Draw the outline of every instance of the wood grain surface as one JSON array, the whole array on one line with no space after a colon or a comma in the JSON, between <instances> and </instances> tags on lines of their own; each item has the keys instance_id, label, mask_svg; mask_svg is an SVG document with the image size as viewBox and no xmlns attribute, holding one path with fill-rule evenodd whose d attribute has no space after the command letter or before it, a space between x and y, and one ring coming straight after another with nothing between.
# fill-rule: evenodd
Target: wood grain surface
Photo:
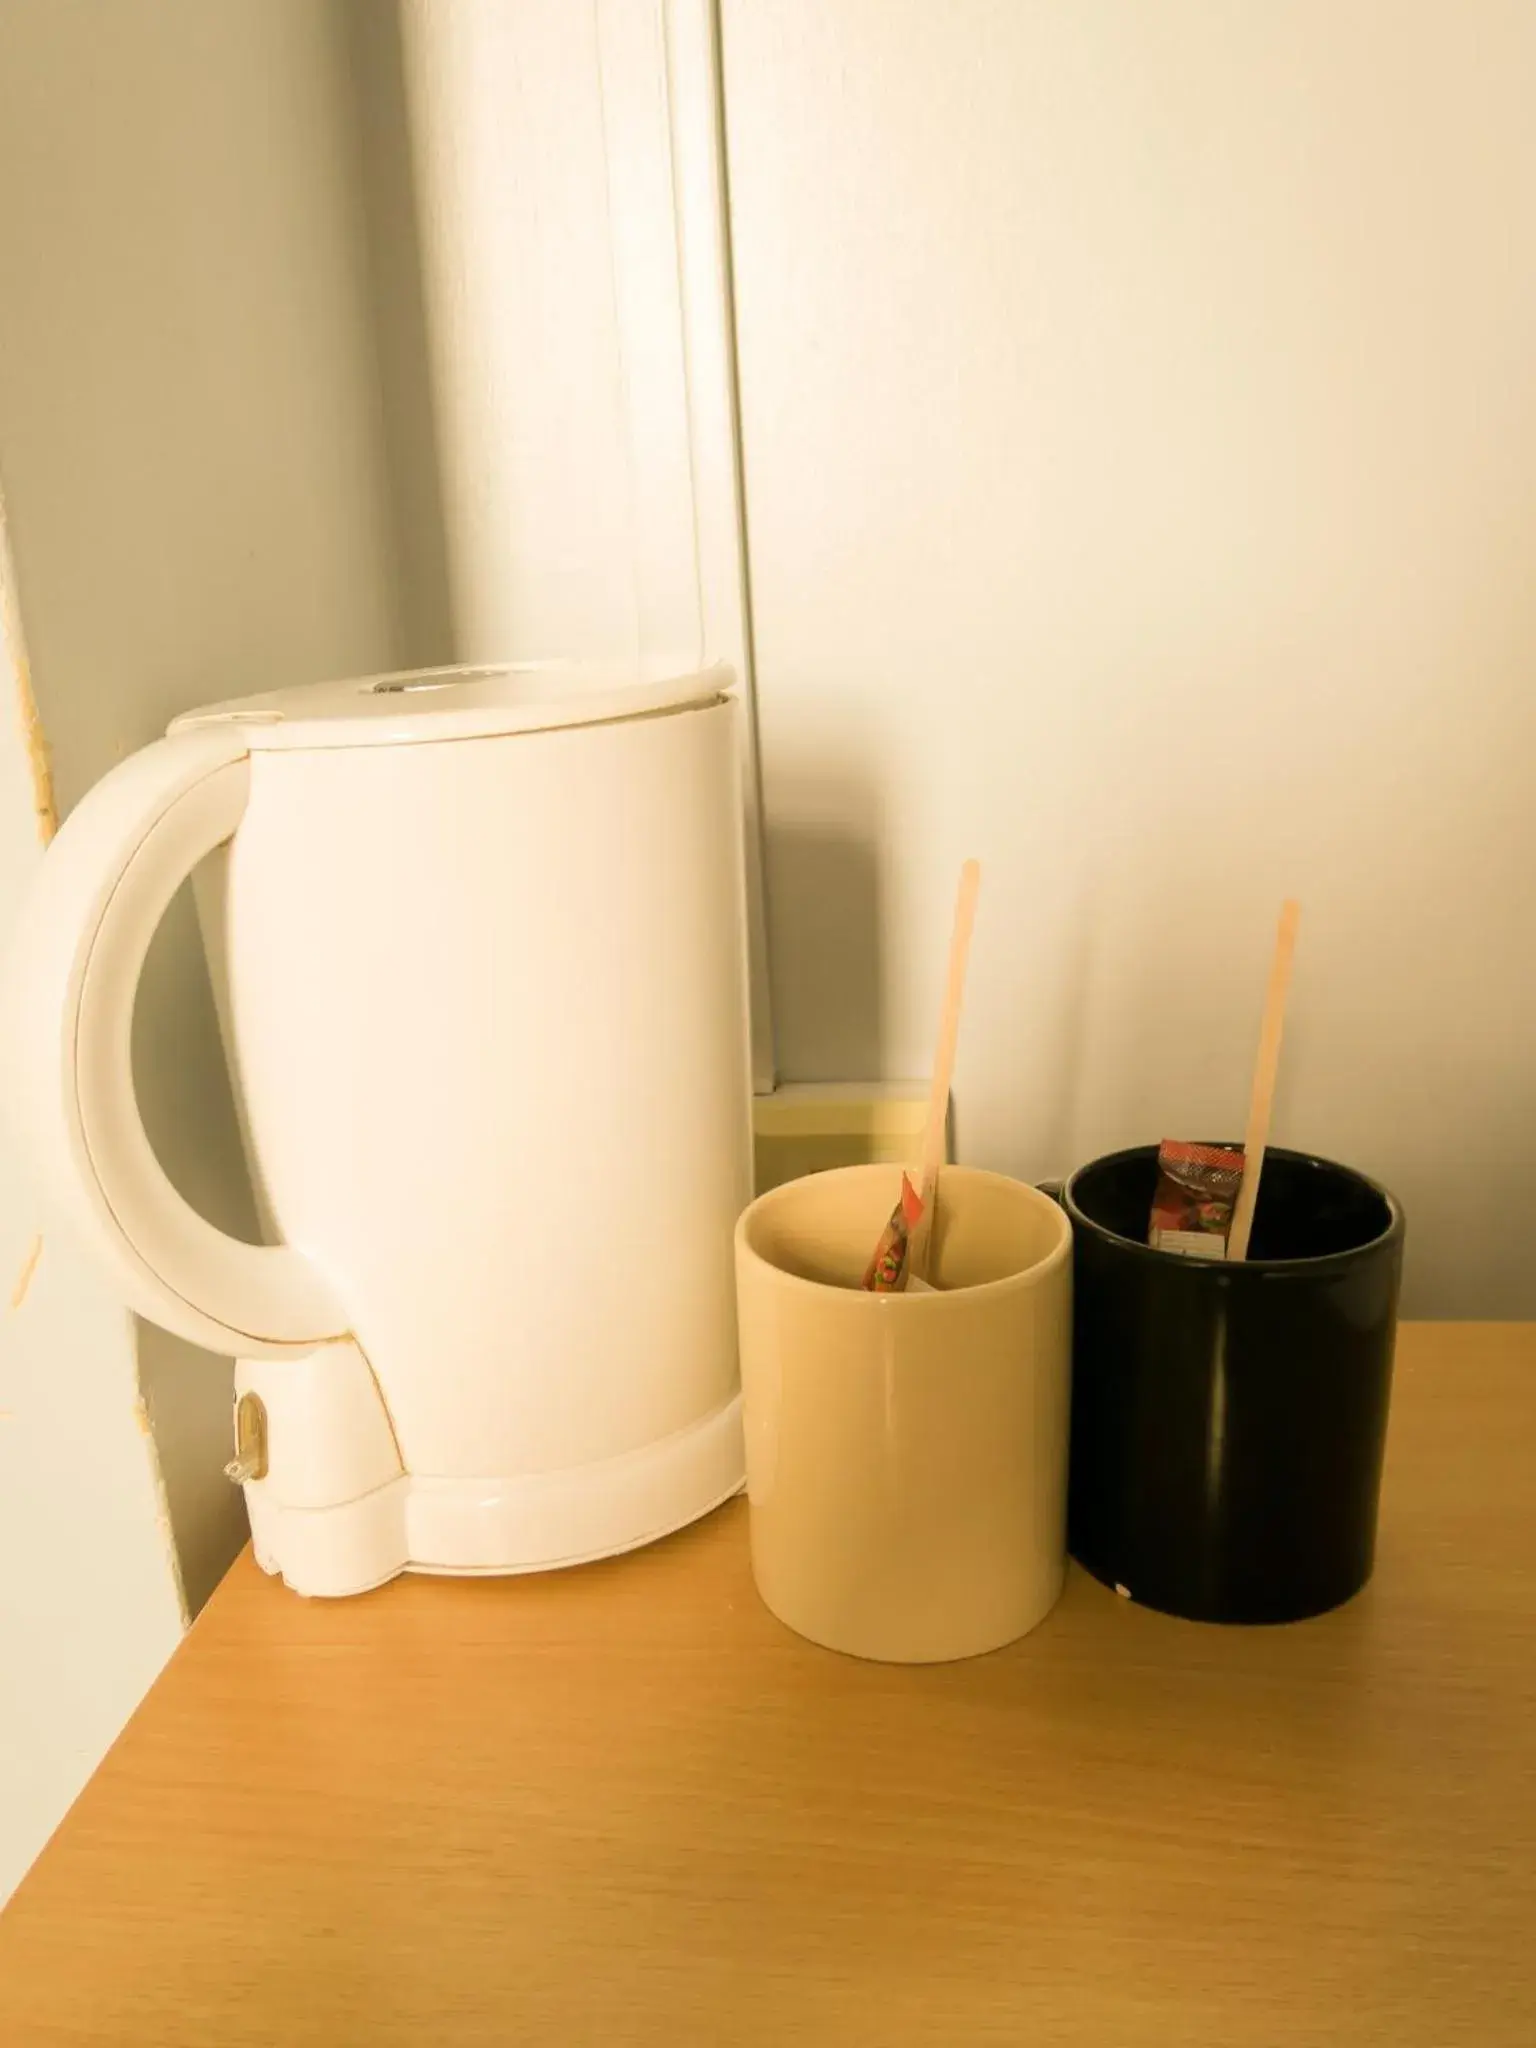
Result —
<instances>
[{"instance_id":1,"label":"wood grain surface","mask_svg":"<svg viewBox=\"0 0 1536 2048\"><path fill-rule=\"evenodd\" d=\"M858 1664L799 1642L753 1596L740 1504L650 1551L572 1573L517 1580L404 1581L353 1602L305 1603L240 1560L0 1920L0 2042L177 2044L880 2043L1263 2044L1536 2043L1536 1507L1536 1328L1440 1325L1403 1332L1377 1577L1349 1608L1309 1624L1251 1632L1180 1623L1128 1605L1075 1572L1058 1610L1024 1643L966 1666L908 1669Z\"/></svg>"}]
</instances>

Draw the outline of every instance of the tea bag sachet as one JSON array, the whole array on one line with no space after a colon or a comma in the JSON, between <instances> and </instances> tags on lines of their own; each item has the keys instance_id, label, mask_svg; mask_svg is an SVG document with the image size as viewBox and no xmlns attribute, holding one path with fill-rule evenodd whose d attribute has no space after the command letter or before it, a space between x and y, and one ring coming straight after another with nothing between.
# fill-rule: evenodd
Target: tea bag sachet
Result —
<instances>
[{"instance_id":1,"label":"tea bag sachet","mask_svg":"<svg viewBox=\"0 0 1536 2048\"><path fill-rule=\"evenodd\" d=\"M1147 1241L1154 1248L1193 1257L1225 1260L1234 1208L1243 1179L1244 1155L1243 1149L1165 1139L1158 1149L1158 1174Z\"/></svg>"},{"instance_id":2,"label":"tea bag sachet","mask_svg":"<svg viewBox=\"0 0 1536 2048\"><path fill-rule=\"evenodd\" d=\"M900 1195L873 1253L862 1282L865 1291L885 1293L906 1291L909 1279L909 1258L912 1234L924 1210L921 1197L908 1176L903 1174Z\"/></svg>"}]
</instances>

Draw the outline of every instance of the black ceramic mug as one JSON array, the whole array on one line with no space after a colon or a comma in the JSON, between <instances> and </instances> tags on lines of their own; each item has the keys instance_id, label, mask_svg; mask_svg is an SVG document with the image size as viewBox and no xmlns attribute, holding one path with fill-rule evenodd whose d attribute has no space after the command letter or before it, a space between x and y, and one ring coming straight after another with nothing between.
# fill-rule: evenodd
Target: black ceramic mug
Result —
<instances>
[{"instance_id":1,"label":"black ceramic mug","mask_svg":"<svg viewBox=\"0 0 1536 2048\"><path fill-rule=\"evenodd\" d=\"M1230 1264L1151 1249L1145 1241L1157 1172L1157 1149L1149 1145L1098 1159L1074 1173L1062 1195L1074 1226L1075 1319L1068 1548L1093 1575L1147 1605L1184 1617L1225 1622L1281 1622L1321 1613L1357 1593L1371 1573L1389 1397L1403 1237L1402 1211L1389 1193L1345 1167L1279 1149L1266 1153L1248 1261Z\"/></svg>"}]
</instances>

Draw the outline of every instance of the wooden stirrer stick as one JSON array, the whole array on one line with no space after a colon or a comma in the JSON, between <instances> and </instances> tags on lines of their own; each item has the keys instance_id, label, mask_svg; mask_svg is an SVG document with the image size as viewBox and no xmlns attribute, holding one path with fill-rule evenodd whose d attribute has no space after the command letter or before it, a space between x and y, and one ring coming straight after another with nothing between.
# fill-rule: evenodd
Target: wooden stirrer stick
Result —
<instances>
[{"instance_id":1,"label":"wooden stirrer stick","mask_svg":"<svg viewBox=\"0 0 1536 2048\"><path fill-rule=\"evenodd\" d=\"M938 1178L945 1154L949 1102L968 958L980 884L980 863L973 859L963 863L956 902L949 957L948 973L934 1062L920 1164L919 1192L924 1206L909 1251L909 1272L921 1281L926 1279Z\"/></svg>"},{"instance_id":2,"label":"wooden stirrer stick","mask_svg":"<svg viewBox=\"0 0 1536 2048\"><path fill-rule=\"evenodd\" d=\"M1227 1247L1228 1261L1243 1261L1247 1257L1267 1143L1277 1077L1287 999L1300 912L1299 903L1289 899L1282 906L1266 996L1244 1143L1245 1164Z\"/></svg>"}]
</instances>

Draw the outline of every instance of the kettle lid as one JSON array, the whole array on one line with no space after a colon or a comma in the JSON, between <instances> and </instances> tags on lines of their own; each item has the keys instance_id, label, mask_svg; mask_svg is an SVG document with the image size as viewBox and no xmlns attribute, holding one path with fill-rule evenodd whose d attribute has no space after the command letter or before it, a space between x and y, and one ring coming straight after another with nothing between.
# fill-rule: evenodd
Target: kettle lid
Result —
<instances>
[{"instance_id":1,"label":"kettle lid","mask_svg":"<svg viewBox=\"0 0 1536 2048\"><path fill-rule=\"evenodd\" d=\"M201 707L175 719L171 733L223 723L241 724L251 749L314 749L427 742L535 732L656 715L717 702L734 684L732 669L722 663L689 672L648 674L629 668L573 662L534 662L435 668L294 687Z\"/></svg>"}]
</instances>

